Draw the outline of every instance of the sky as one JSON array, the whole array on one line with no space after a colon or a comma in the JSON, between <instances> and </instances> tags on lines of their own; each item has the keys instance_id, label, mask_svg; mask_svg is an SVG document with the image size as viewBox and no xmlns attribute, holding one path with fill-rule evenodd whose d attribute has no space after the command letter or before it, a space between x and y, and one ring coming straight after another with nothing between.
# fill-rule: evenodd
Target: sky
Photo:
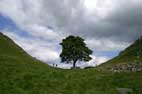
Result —
<instances>
[{"instance_id":1,"label":"sky","mask_svg":"<svg viewBox=\"0 0 142 94\"><path fill-rule=\"evenodd\" d=\"M89 48L93 50L93 54L91 56L93 59L89 62L83 63L79 63L78 66L95 66L100 64L118 55L120 51L124 50L127 47L142 35L142 0L0 0L0 31L11 38L19 45L28 53L34 57L48 64L52 65L53 63L57 63L59 67L65 68L69 68L71 65L60 63L60 59L59 55L62 51L61 46L58 44L61 43L63 39L70 35L80 36L85 39L85 42Z\"/></svg>"}]
</instances>

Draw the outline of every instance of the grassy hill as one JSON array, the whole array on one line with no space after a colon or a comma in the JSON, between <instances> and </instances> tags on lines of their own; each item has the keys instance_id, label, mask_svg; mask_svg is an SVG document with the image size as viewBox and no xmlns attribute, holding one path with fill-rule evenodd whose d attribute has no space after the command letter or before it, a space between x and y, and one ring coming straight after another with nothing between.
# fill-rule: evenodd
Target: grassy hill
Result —
<instances>
[{"instance_id":1,"label":"grassy hill","mask_svg":"<svg viewBox=\"0 0 142 94\"><path fill-rule=\"evenodd\" d=\"M134 94L141 94L142 92L142 74L141 72L133 73L128 72L128 73L123 72L119 73L116 73L108 71L104 71L100 70L97 68L84 69L84 70L80 69L72 70L67 70L55 68L53 68L33 58L24 51L12 41L12 40L0 33L0 94L117 94L116 89L117 87L122 88L130 88L134 90ZM123 56L124 52L122 52Z\"/></svg>"},{"instance_id":2,"label":"grassy hill","mask_svg":"<svg viewBox=\"0 0 142 94\"><path fill-rule=\"evenodd\" d=\"M115 65L126 64L133 64L137 63L142 64L142 37L137 40L123 51L122 52L121 51L119 55L103 64L98 67L104 68L104 67L108 69Z\"/></svg>"}]
</instances>

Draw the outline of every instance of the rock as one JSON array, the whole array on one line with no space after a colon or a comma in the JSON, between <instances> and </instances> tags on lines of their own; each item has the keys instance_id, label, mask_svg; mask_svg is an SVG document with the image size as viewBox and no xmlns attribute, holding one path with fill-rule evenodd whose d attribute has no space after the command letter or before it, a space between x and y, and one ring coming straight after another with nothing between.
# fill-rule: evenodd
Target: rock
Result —
<instances>
[{"instance_id":1,"label":"rock","mask_svg":"<svg viewBox=\"0 0 142 94\"><path fill-rule=\"evenodd\" d=\"M130 63L124 64L116 65L111 68L111 71L116 72L142 72L142 63L138 62L136 63Z\"/></svg>"}]
</instances>

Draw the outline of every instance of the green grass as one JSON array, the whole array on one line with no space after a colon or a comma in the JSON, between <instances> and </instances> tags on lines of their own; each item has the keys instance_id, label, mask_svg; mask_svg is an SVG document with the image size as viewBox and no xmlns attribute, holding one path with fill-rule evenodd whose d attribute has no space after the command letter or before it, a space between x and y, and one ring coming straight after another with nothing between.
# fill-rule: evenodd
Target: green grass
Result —
<instances>
[{"instance_id":1,"label":"green grass","mask_svg":"<svg viewBox=\"0 0 142 94\"><path fill-rule=\"evenodd\" d=\"M33 58L26 53L11 40L8 38L0 34L0 94L117 94L115 88L119 87L122 88L131 88L135 91L134 92L133 94L141 94L142 92L142 73L115 73L107 71L100 71L96 68L84 69L67 70L63 69L53 68Z\"/></svg>"}]
</instances>

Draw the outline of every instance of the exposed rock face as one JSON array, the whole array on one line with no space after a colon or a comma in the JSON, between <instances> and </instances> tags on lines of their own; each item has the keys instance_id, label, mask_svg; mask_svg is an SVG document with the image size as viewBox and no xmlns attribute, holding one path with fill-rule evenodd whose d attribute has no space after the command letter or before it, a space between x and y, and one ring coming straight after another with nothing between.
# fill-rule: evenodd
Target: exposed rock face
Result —
<instances>
[{"instance_id":1,"label":"exposed rock face","mask_svg":"<svg viewBox=\"0 0 142 94\"><path fill-rule=\"evenodd\" d=\"M114 65L112 69L111 70L111 71L116 72L142 72L142 63L140 62L136 62L134 63L130 63L124 64Z\"/></svg>"}]
</instances>

